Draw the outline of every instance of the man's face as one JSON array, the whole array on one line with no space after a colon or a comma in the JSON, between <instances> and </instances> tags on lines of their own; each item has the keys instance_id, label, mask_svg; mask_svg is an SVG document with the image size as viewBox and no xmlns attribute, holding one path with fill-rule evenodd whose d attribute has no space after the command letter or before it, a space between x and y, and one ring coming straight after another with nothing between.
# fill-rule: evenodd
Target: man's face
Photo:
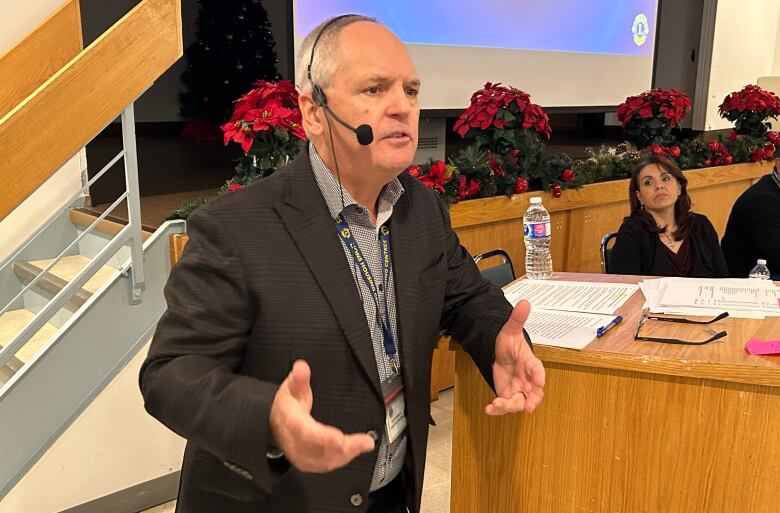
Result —
<instances>
[{"instance_id":1,"label":"man's face","mask_svg":"<svg viewBox=\"0 0 780 513\"><path fill-rule=\"evenodd\" d=\"M360 146L354 134L331 120L338 158L343 154L390 179L397 175L412 163L417 147L419 115L418 94L420 82L413 64L403 44L390 32L379 24L367 22L356 22L344 28L339 35L337 55L338 67L325 91L330 108L352 126L368 123L373 129L374 141L368 146Z\"/></svg>"}]
</instances>

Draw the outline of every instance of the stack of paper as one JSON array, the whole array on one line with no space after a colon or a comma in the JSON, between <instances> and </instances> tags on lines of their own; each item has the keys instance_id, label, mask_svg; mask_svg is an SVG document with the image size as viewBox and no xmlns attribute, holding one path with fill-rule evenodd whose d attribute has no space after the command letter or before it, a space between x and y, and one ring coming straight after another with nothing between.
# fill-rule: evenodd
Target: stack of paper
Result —
<instances>
[{"instance_id":1,"label":"stack of paper","mask_svg":"<svg viewBox=\"0 0 780 513\"><path fill-rule=\"evenodd\" d=\"M715 316L726 311L733 317L762 319L767 316L780 316L780 289L769 280L741 279L708 279L671 277L643 281L639 285L646 299L648 307L652 313L657 313L700 316Z\"/></svg>"},{"instance_id":2,"label":"stack of paper","mask_svg":"<svg viewBox=\"0 0 780 513\"><path fill-rule=\"evenodd\" d=\"M529 280L523 280L510 285L505 291L505 296L514 307L520 299L527 299L532 305L531 313L525 326L534 343L562 347L581 349L595 339L597 329L606 326L615 319L614 313L621 306L636 292L639 286L632 284Z\"/></svg>"}]
</instances>

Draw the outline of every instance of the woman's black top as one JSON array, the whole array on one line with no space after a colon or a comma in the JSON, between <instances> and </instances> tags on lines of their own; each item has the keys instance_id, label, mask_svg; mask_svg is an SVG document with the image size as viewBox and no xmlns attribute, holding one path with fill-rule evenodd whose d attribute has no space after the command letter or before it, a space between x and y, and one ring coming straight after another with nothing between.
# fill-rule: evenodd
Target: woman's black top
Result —
<instances>
[{"instance_id":1,"label":"woman's black top","mask_svg":"<svg viewBox=\"0 0 780 513\"><path fill-rule=\"evenodd\" d=\"M717 233L705 215L693 214L692 230L676 255L659 239L658 234L647 231L638 219L630 218L621 225L610 255L609 273L616 274L697 277L708 278L729 276L725 260L719 244Z\"/></svg>"}]
</instances>

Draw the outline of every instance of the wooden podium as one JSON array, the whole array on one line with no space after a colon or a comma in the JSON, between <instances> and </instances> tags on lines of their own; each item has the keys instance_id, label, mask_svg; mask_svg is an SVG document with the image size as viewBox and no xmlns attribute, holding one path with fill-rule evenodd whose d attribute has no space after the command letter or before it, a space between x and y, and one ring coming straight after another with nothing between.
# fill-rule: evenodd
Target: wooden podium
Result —
<instances>
[{"instance_id":1,"label":"wooden podium","mask_svg":"<svg viewBox=\"0 0 780 513\"><path fill-rule=\"evenodd\" d=\"M780 317L757 320L728 318L708 327L729 332L727 337L703 346L685 346L633 341L644 297L638 291L619 311L625 321L580 351L536 345L535 350L546 366L545 400L534 413L490 418L483 412L493 395L467 354L456 348L456 385L454 401L451 513L617 513L780 513L780 357L751 356L744 351L744 343L754 336L760 339L780 338ZM706 339L701 326L649 321L642 333L693 340ZM640 277L556 273L557 280L637 282Z\"/></svg>"}]
</instances>

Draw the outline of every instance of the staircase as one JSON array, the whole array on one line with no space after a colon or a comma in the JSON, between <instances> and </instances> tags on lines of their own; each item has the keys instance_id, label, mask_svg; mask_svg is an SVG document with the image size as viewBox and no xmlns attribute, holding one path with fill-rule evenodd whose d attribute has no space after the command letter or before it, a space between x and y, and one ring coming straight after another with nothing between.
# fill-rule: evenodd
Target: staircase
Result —
<instances>
[{"instance_id":1,"label":"staircase","mask_svg":"<svg viewBox=\"0 0 780 513\"><path fill-rule=\"evenodd\" d=\"M78 0L65 0L64 6L7 53L0 53L0 89L10 83L23 85L0 97L0 204L0 222L119 115L122 123L123 149L64 204L49 205L51 215L44 223L30 222L29 237L0 262L0 511L59 511L66 508L63 502L55 506L50 497L36 501L35 493L18 493L33 468L39 477L44 456L131 360L137 362L166 306L162 291L171 267L171 239L185 230L183 221L165 223L153 233L141 227L133 103L182 53L179 0L143 0L85 50L81 50L81 32ZM116 165L123 165L126 189L105 212L97 216L79 208L90 187ZM67 63L37 62L31 67L29 61L47 52L31 52L61 44L69 39ZM109 220L113 209L126 202L129 220L126 224ZM72 498L67 507L101 497L102 489L93 497ZM67 465L48 461L45 465L64 471Z\"/></svg>"},{"instance_id":2,"label":"staircase","mask_svg":"<svg viewBox=\"0 0 780 513\"><path fill-rule=\"evenodd\" d=\"M37 238L36 243L6 262L0 269L0 281L3 285L0 295L0 303L9 305L0 316L0 350L8 345L35 317L46 305L84 270L103 247L109 243L121 225L105 220L97 224L94 233L83 232L97 218L76 209L69 209L62 214L63 219L57 219L52 223L58 227L57 239L51 240L46 236ZM79 311L100 288L119 275L119 269L130 256L130 247L124 246L67 298L63 306L26 341L0 370L0 385L4 385L21 367L35 357L75 313ZM72 254L59 259L39 257L61 252L63 248L58 247L77 239L81 234L82 238L72 250ZM152 234L142 231L144 241Z\"/></svg>"},{"instance_id":3,"label":"staircase","mask_svg":"<svg viewBox=\"0 0 780 513\"><path fill-rule=\"evenodd\" d=\"M79 191L0 264L0 456L0 500L9 492L78 416L90 405L117 373L148 341L159 318L166 309L162 291L171 267L170 237L184 231L184 222L168 222L153 234L141 228L135 147L133 105L122 111L123 149ZM101 178L120 161L124 164L126 190L102 215L94 216L75 207L92 184ZM112 211L126 201L130 220L124 225L107 219Z\"/></svg>"}]
</instances>

